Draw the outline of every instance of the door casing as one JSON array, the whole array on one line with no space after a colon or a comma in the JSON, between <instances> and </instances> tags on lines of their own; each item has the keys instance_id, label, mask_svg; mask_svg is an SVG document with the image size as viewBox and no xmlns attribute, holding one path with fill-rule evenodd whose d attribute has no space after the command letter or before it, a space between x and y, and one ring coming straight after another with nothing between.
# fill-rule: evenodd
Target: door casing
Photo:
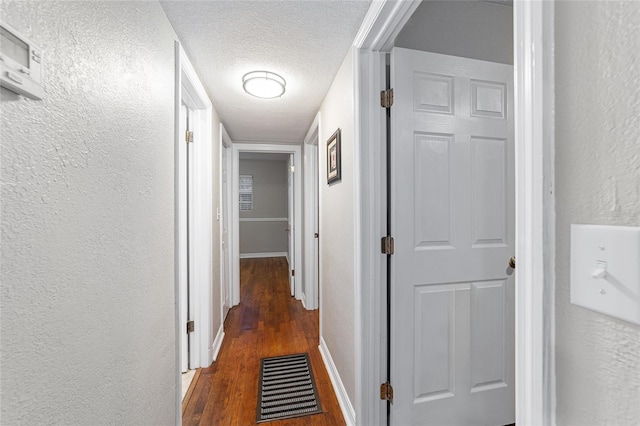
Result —
<instances>
[{"instance_id":1,"label":"door casing","mask_svg":"<svg viewBox=\"0 0 640 426\"><path fill-rule=\"evenodd\" d=\"M516 273L516 424L555 424L554 319L554 294L555 290L554 259L555 253L553 139L553 24L554 2L515 1L514 6L515 131L516 179L516 255L518 262ZM383 0L373 3L362 24L354 42L355 131L356 257L355 285L356 299L355 311L356 367L356 416L358 424L386 424L386 402L379 400L379 388L386 375L386 339L378 337L386 335L385 290L386 260L379 252L379 241L386 231L386 184L380 172L387 166L384 145L386 134L385 112L379 105L379 93L386 88L386 55L390 50L394 40L420 3L416 0L401 2Z\"/></svg>"},{"instance_id":2,"label":"door casing","mask_svg":"<svg viewBox=\"0 0 640 426\"><path fill-rule=\"evenodd\" d=\"M315 311L319 306L319 268L321 264L319 257L321 252L319 248L321 240L313 235L320 232L319 215L319 191L320 171L318 154L320 135L320 112L318 112L306 136L303 144L304 168L304 242L305 246L304 261L304 272L305 276L304 289L304 298L303 302L306 309Z\"/></svg>"},{"instance_id":3,"label":"door casing","mask_svg":"<svg viewBox=\"0 0 640 426\"><path fill-rule=\"evenodd\" d=\"M302 173L301 146L297 145L246 143L234 143L232 147L232 185L231 200L238 200L239 171L239 152L246 152L275 153L294 154L294 223L296 227L294 231L294 253L296 277L294 293L295 298L300 301L302 280L304 276L302 266L302 233L297 224L302 223ZM234 306L240 303L239 232L239 206L237 202L232 201L232 225L229 232L230 251L232 255L232 300Z\"/></svg>"},{"instance_id":4,"label":"door casing","mask_svg":"<svg viewBox=\"0 0 640 426\"><path fill-rule=\"evenodd\" d=\"M231 203L233 169L232 168L232 141L222 123L220 125L220 164L219 169L221 174L219 191L220 197L219 203L220 207L219 215L221 243L220 257L221 269L220 267L221 299L221 326L224 327L224 321L229 310L233 304L232 301L233 276L232 257L230 250L229 235L232 235L232 210ZM227 226L227 257L225 257L222 238L224 234L224 225L225 219ZM222 161L226 161L226 182L223 182L222 175L223 166ZM223 150L227 154L223 160ZM226 186L225 191L223 191L223 185ZM224 196L226 193L226 200Z\"/></svg>"},{"instance_id":5,"label":"door casing","mask_svg":"<svg viewBox=\"0 0 640 426\"><path fill-rule=\"evenodd\" d=\"M211 324L212 250L212 176L211 157L212 133L211 124L213 107L194 69L180 44L175 42L175 146L174 178L175 234L174 242L175 274L174 278L176 362L175 374L176 392L176 424L181 424L181 374L181 337L185 330L180 320L181 305L180 282L185 267L190 268L190 309L196 324L195 330L190 338L190 368L207 367L213 361ZM182 261L184 246L181 242L185 240L184 234L190 231L185 228L184 215L186 211L184 192L185 187L181 164L185 164L187 153L185 135L179 127L182 103L194 111L190 126L195 135L193 148L193 198L189 206L191 220L190 228L198 231L189 233L193 238L191 260L188 266Z\"/></svg>"}]
</instances>

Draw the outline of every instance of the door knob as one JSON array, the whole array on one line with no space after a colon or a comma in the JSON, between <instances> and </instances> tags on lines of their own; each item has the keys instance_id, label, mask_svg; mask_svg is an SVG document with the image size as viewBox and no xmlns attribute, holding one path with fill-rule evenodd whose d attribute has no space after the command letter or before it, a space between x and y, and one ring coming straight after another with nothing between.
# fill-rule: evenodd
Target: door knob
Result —
<instances>
[{"instance_id":1,"label":"door knob","mask_svg":"<svg viewBox=\"0 0 640 426\"><path fill-rule=\"evenodd\" d=\"M516 267L516 260L515 256L512 256L509 261L508 263L510 268L515 269Z\"/></svg>"}]
</instances>

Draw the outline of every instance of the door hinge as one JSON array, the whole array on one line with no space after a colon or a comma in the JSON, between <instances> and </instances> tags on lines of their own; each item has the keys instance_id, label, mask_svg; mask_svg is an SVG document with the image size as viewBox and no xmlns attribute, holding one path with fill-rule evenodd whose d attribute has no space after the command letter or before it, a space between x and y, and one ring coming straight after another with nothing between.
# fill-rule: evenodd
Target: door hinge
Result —
<instances>
[{"instance_id":1,"label":"door hinge","mask_svg":"<svg viewBox=\"0 0 640 426\"><path fill-rule=\"evenodd\" d=\"M295 276L295 270L292 269L291 272L291 276Z\"/></svg>"},{"instance_id":2,"label":"door hinge","mask_svg":"<svg viewBox=\"0 0 640 426\"><path fill-rule=\"evenodd\" d=\"M381 91L380 96L381 94L381 107L386 108L390 108L393 104L394 98L394 94L393 89L389 89L387 90Z\"/></svg>"},{"instance_id":3,"label":"door hinge","mask_svg":"<svg viewBox=\"0 0 640 426\"><path fill-rule=\"evenodd\" d=\"M194 332L195 328L195 322L192 320L188 321L187 322L187 333L189 333Z\"/></svg>"},{"instance_id":4,"label":"door hinge","mask_svg":"<svg viewBox=\"0 0 640 426\"><path fill-rule=\"evenodd\" d=\"M186 133L185 137L186 143L193 143L193 140L194 136L193 131L191 131L187 130Z\"/></svg>"},{"instance_id":5,"label":"door hinge","mask_svg":"<svg viewBox=\"0 0 640 426\"><path fill-rule=\"evenodd\" d=\"M386 400L392 403L393 403L393 388L389 382L386 382L380 385L380 399L382 400Z\"/></svg>"},{"instance_id":6,"label":"door hinge","mask_svg":"<svg viewBox=\"0 0 640 426\"><path fill-rule=\"evenodd\" d=\"M394 241L393 237L389 236L388 236L381 238L381 252L384 254L390 255L394 254Z\"/></svg>"}]
</instances>

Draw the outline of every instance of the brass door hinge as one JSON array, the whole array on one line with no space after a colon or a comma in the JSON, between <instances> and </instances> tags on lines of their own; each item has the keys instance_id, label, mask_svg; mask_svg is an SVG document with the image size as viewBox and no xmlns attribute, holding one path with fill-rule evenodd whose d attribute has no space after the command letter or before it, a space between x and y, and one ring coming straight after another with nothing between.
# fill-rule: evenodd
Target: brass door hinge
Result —
<instances>
[{"instance_id":1,"label":"brass door hinge","mask_svg":"<svg viewBox=\"0 0 640 426\"><path fill-rule=\"evenodd\" d=\"M194 134L193 131L191 131L187 130L186 133L185 137L186 143L193 143Z\"/></svg>"},{"instance_id":2,"label":"brass door hinge","mask_svg":"<svg viewBox=\"0 0 640 426\"><path fill-rule=\"evenodd\" d=\"M187 321L187 333L189 333L194 332L195 328L195 324L193 320L189 321Z\"/></svg>"},{"instance_id":3,"label":"brass door hinge","mask_svg":"<svg viewBox=\"0 0 640 426\"><path fill-rule=\"evenodd\" d=\"M381 91L380 95L381 97L381 107L386 108L390 108L393 104L394 98L394 94L393 89L389 89L387 90Z\"/></svg>"},{"instance_id":4,"label":"brass door hinge","mask_svg":"<svg viewBox=\"0 0 640 426\"><path fill-rule=\"evenodd\" d=\"M384 254L390 255L394 254L394 241L393 237L389 236L388 236L381 238L381 252Z\"/></svg>"},{"instance_id":5,"label":"brass door hinge","mask_svg":"<svg viewBox=\"0 0 640 426\"><path fill-rule=\"evenodd\" d=\"M386 382L380 385L380 399L382 400L386 400L392 403L393 403L393 388L389 382Z\"/></svg>"}]
</instances>

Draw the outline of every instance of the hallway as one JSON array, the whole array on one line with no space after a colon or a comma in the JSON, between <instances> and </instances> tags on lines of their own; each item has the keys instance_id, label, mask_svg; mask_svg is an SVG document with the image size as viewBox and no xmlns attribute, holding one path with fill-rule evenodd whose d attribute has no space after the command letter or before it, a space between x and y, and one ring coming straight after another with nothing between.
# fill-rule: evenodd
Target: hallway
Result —
<instances>
[{"instance_id":1,"label":"hallway","mask_svg":"<svg viewBox=\"0 0 640 426\"><path fill-rule=\"evenodd\" d=\"M231 309L225 321L225 338L217 360L211 367L201 370L183 404L183 425L247 425L255 423L259 366L261 358L265 357L308 352L315 377L323 413L311 416L264 423L285 425L337 425L344 424L340 409L318 349L318 311L306 311L300 302L290 297L286 258L241 259L241 303Z\"/></svg>"}]
</instances>

